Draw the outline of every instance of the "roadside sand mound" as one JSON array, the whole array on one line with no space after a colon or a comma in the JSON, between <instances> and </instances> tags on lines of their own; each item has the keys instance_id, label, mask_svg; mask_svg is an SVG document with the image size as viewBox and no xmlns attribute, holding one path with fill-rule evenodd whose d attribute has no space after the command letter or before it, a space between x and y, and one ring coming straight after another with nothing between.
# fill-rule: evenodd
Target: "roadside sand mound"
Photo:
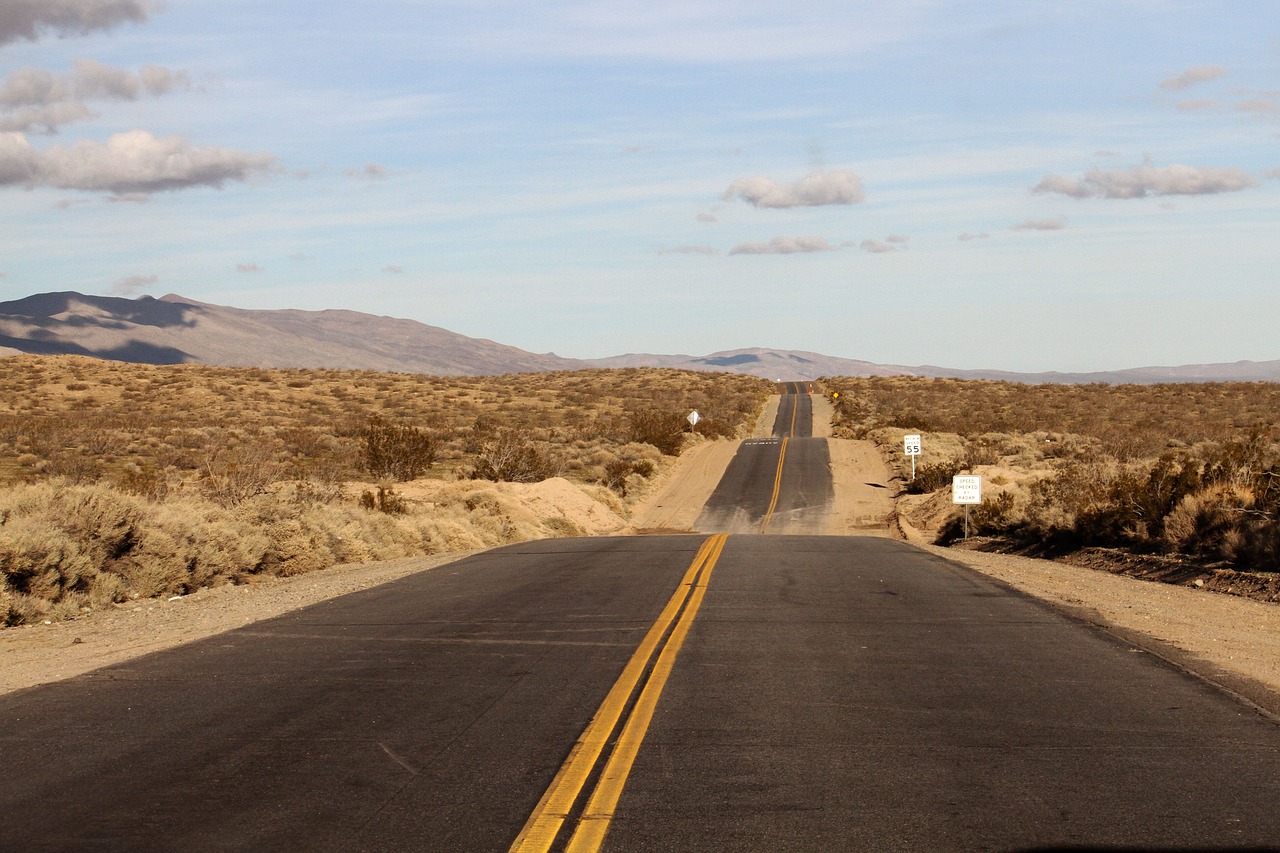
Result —
<instances>
[{"instance_id":1,"label":"roadside sand mound","mask_svg":"<svg viewBox=\"0 0 1280 853\"><path fill-rule=\"evenodd\" d=\"M553 478L535 483L420 480L398 486L396 491L409 502L414 511L429 517L438 524L451 522L477 528L481 545L493 544L488 533L508 542L555 536L601 535L618 531L624 526L621 501L605 487L575 484L563 478Z\"/></svg>"}]
</instances>

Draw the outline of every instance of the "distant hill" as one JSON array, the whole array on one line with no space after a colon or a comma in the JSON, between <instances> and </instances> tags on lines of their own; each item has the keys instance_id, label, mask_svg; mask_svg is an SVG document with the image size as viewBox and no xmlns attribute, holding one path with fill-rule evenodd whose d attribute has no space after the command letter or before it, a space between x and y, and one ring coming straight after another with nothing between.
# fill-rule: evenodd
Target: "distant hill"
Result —
<instances>
[{"instance_id":1,"label":"distant hill","mask_svg":"<svg viewBox=\"0 0 1280 853\"><path fill-rule=\"evenodd\" d=\"M964 370L931 366L885 365L806 352L758 348L723 351L704 356L633 354L590 360L567 359L551 354L536 354L488 340L472 338L419 322L344 310L250 310L207 304L175 295L130 299L59 292L0 303L0 353L77 354L113 360L159 364L196 363L229 366L358 369L446 375L480 375L598 368L662 367L747 374L775 380L810 380L828 376L882 376L899 375L1000 380L1029 383L1138 383L1220 381L1280 381L1280 360L1130 369L1096 373L1018 373L995 370Z\"/></svg>"},{"instance_id":2,"label":"distant hill","mask_svg":"<svg viewBox=\"0 0 1280 853\"><path fill-rule=\"evenodd\" d=\"M212 305L174 295L128 299L64 292L38 295L0 304L0 346L28 353L85 355L113 360L160 364L195 363L228 366L356 369L450 375L478 375L575 369L581 363L551 355L538 355L488 340L476 339L417 322L350 311L250 310Z\"/></svg>"}]
</instances>

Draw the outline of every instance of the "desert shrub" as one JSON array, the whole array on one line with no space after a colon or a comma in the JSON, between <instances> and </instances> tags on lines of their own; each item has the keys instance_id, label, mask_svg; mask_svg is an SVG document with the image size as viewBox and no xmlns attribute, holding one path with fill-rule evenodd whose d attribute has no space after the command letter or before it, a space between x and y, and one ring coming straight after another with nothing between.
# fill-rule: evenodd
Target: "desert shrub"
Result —
<instances>
[{"instance_id":1,"label":"desert shrub","mask_svg":"<svg viewBox=\"0 0 1280 853\"><path fill-rule=\"evenodd\" d=\"M213 449L204 459L200 468L199 487L202 494L224 507L232 507L254 496L266 493L272 484L284 478L285 469L272 450L263 441L247 441Z\"/></svg>"},{"instance_id":2,"label":"desert shrub","mask_svg":"<svg viewBox=\"0 0 1280 853\"><path fill-rule=\"evenodd\" d=\"M484 444L468 476L472 479L526 483L542 481L559 475L563 464L546 447L540 446L518 431L508 429L500 432Z\"/></svg>"},{"instance_id":3,"label":"desert shrub","mask_svg":"<svg viewBox=\"0 0 1280 853\"><path fill-rule=\"evenodd\" d=\"M391 488L379 485L375 491L369 490L362 492L360 499L360 505L366 509L389 514L404 514L407 510L407 505L404 499Z\"/></svg>"},{"instance_id":4,"label":"desert shrub","mask_svg":"<svg viewBox=\"0 0 1280 853\"><path fill-rule=\"evenodd\" d=\"M962 460L952 462L927 463L917 466L915 479L909 479L905 486L905 491L909 494L925 494L939 489L951 487L953 477L969 468Z\"/></svg>"},{"instance_id":5,"label":"desert shrub","mask_svg":"<svg viewBox=\"0 0 1280 853\"><path fill-rule=\"evenodd\" d=\"M643 408L628 413L629 441L649 444L655 447L665 455L678 455L682 445L685 431L688 424L682 412L653 408Z\"/></svg>"},{"instance_id":6,"label":"desert shrub","mask_svg":"<svg viewBox=\"0 0 1280 853\"><path fill-rule=\"evenodd\" d=\"M981 536L998 535L1006 531L1015 511L1016 499L1012 492L1002 492L971 509L968 520L968 530L970 535ZM962 510L949 516L939 531L937 543L946 545L964 537L966 521Z\"/></svg>"},{"instance_id":7,"label":"desert shrub","mask_svg":"<svg viewBox=\"0 0 1280 853\"><path fill-rule=\"evenodd\" d=\"M407 481L415 479L435 462L439 442L436 436L411 425L394 424L376 416L370 419L360 434L363 446L363 460L365 468L375 477Z\"/></svg>"}]
</instances>

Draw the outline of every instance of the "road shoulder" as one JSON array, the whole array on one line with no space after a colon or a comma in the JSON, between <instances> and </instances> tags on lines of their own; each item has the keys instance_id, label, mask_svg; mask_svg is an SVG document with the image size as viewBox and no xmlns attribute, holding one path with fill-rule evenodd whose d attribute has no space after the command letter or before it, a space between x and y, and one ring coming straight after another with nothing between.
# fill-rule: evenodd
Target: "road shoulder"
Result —
<instances>
[{"instance_id":1,"label":"road shoulder","mask_svg":"<svg viewBox=\"0 0 1280 853\"><path fill-rule=\"evenodd\" d=\"M1280 606L1229 595L1148 581L1047 560L944 548L915 542L918 547L999 580L1081 620L1093 623L1134 644L1237 694L1274 715L1280 715Z\"/></svg>"}]
</instances>

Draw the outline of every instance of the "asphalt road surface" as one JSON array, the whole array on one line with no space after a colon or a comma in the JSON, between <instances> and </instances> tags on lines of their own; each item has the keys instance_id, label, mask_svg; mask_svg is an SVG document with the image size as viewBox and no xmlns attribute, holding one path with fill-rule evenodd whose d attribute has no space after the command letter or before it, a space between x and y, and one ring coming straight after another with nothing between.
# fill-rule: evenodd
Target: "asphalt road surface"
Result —
<instances>
[{"instance_id":1,"label":"asphalt road surface","mask_svg":"<svg viewBox=\"0 0 1280 853\"><path fill-rule=\"evenodd\" d=\"M704 532L817 534L823 532L834 501L829 449L825 439L813 438L813 406L807 383L779 383L781 393L772 438L747 440L742 443L692 528Z\"/></svg>"},{"instance_id":2,"label":"asphalt road surface","mask_svg":"<svg viewBox=\"0 0 1280 853\"><path fill-rule=\"evenodd\" d=\"M264 850L475 851L527 849L638 851L1020 850L1117 845L1119 849L1240 849L1280 844L1280 726L1197 678L961 567L885 538L754 536L645 537L554 540L507 547L211 639L0 699L0 850Z\"/></svg>"}]
</instances>

